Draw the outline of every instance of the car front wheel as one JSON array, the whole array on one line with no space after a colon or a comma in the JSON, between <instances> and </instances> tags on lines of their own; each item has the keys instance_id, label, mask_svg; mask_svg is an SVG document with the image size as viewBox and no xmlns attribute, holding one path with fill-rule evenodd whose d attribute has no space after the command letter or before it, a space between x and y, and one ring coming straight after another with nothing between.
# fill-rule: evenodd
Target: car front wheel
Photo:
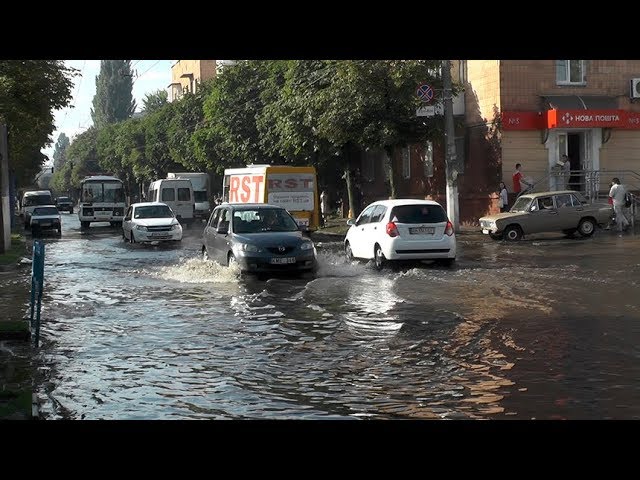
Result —
<instances>
[{"instance_id":1,"label":"car front wheel","mask_svg":"<svg viewBox=\"0 0 640 480\"><path fill-rule=\"evenodd\" d=\"M378 245L375 246L374 255L374 263L376 270L380 271L384 268L386 261L384 254L381 249L382 248Z\"/></svg>"},{"instance_id":2,"label":"car front wheel","mask_svg":"<svg viewBox=\"0 0 640 480\"><path fill-rule=\"evenodd\" d=\"M354 259L351 247L349 242L347 241L345 244L345 253L346 257L349 262L353 261Z\"/></svg>"},{"instance_id":3,"label":"car front wheel","mask_svg":"<svg viewBox=\"0 0 640 480\"><path fill-rule=\"evenodd\" d=\"M594 233L595 229L595 224L593 220L588 218L585 218L580 221L578 228L578 231L581 236L585 237L589 237Z\"/></svg>"},{"instance_id":4,"label":"car front wheel","mask_svg":"<svg viewBox=\"0 0 640 480\"><path fill-rule=\"evenodd\" d=\"M517 241L521 239L522 237L522 231L519 226L513 225L507 227L504 232L504 238L509 241Z\"/></svg>"}]
</instances>

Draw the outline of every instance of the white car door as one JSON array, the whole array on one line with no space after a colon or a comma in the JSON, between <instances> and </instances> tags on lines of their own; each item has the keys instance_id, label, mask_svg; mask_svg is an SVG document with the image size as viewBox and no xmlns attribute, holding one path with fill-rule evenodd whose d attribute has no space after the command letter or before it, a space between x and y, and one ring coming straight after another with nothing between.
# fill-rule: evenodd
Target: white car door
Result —
<instances>
[{"instance_id":1,"label":"white car door","mask_svg":"<svg viewBox=\"0 0 640 480\"><path fill-rule=\"evenodd\" d=\"M123 233L125 238L129 239L131 234L131 223L132 213L133 207L130 206L127 211L122 223Z\"/></svg>"},{"instance_id":2,"label":"white car door","mask_svg":"<svg viewBox=\"0 0 640 480\"><path fill-rule=\"evenodd\" d=\"M374 257L375 244L377 243L382 244L381 238L386 234L386 225L382 221L385 215L387 208L385 205L377 205L372 212L370 220L364 227L363 236L363 246L365 250L365 258L373 259Z\"/></svg>"},{"instance_id":3,"label":"white car door","mask_svg":"<svg viewBox=\"0 0 640 480\"><path fill-rule=\"evenodd\" d=\"M355 224L350 228L349 242L351 246L353 256L359 258L372 258L373 254L368 255L367 248L368 243L366 237L365 228L371 219L371 215L375 207L373 205L367 207L360 215L357 219Z\"/></svg>"}]
</instances>

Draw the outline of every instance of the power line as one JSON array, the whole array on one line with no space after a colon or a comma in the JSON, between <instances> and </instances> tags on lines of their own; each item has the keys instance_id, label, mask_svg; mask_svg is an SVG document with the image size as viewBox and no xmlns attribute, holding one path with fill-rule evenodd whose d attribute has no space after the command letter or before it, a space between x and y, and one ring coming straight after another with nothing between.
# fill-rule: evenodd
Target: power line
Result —
<instances>
[{"instance_id":1,"label":"power line","mask_svg":"<svg viewBox=\"0 0 640 480\"><path fill-rule=\"evenodd\" d=\"M84 69L86 65L86 60L84 60L81 69L80 79L77 87L72 106L70 108L68 107L65 113L62 124L61 124L60 128L61 130L64 125L69 111L73 108L75 108L75 105L77 101L77 95L78 97L80 87L82 83L83 77Z\"/></svg>"},{"instance_id":2,"label":"power line","mask_svg":"<svg viewBox=\"0 0 640 480\"><path fill-rule=\"evenodd\" d=\"M132 84L133 84L140 78L144 75L162 60L159 60L156 62L150 67L141 74L137 76L135 80L134 80Z\"/></svg>"}]
</instances>

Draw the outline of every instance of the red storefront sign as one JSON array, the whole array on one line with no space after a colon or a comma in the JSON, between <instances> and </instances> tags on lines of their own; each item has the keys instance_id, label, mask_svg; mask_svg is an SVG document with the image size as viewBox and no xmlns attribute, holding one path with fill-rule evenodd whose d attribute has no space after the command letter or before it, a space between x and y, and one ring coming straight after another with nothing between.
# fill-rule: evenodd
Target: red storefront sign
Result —
<instances>
[{"instance_id":1,"label":"red storefront sign","mask_svg":"<svg viewBox=\"0 0 640 480\"><path fill-rule=\"evenodd\" d=\"M632 112L624 110L552 110L543 112L519 111L506 111L501 114L502 130L536 130L560 128L607 128L630 129L640 129L640 112Z\"/></svg>"},{"instance_id":2,"label":"red storefront sign","mask_svg":"<svg viewBox=\"0 0 640 480\"><path fill-rule=\"evenodd\" d=\"M540 130L546 127L545 123L546 119L543 113L527 111L503 111L501 114L502 130Z\"/></svg>"}]
</instances>

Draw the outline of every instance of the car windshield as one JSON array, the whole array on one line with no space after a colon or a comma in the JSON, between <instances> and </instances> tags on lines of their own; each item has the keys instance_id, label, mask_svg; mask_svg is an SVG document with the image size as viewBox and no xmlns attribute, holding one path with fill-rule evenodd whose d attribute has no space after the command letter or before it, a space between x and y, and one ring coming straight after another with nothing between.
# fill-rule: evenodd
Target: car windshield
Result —
<instances>
[{"instance_id":1,"label":"car windshield","mask_svg":"<svg viewBox=\"0 0 640 480\"><path fill-rule=\"evenodd\" d=\"M57 215L59 214L58 210L54 207L38 207L40 208L35 208L32 215L35 216L40 216Z\"/></svg>"},{"instance_id":2,"label":"car windshield","mask_svg":"<svg viewBox=\"0 0 640 480\"><path fill-rule=\"evenodd\" d=\"M520 196L516 201L510 210L510 212L524 212L528 211L532 199L530 197Z\"/></svg>"},{"instance_id":3,"label":"car windshield","mask_svg":"<svg viewBox=\"0 0 640 480\"><path fill-rule=\"evenodd\" d=\"M171 218L175 216L169 207L165 205L155 205L153 206L141 206L135 208L134 217L136 219L161 218Z\"/></svg>"},{"instance_id":4,"label":"car windshield","mask_svg":"<svg viewBox=\"0 0 640 480\"><path fill-rule=\"evenodd\" d=\"M257 208L259 209L241 210L235 211L233 215L233 229L234 233L256 233L273 231L282 232L298 231L298 225L288 212L284 209L268 208Z\"/></svg>"},{"instance_id":5,"label":"car windshield","mask_svg":"<svg viewBox=\"0 0 640 480\"><path fill-rule=\"evenodd\" d=\"M32 195L24 197L24 206L45 205L53 203L50 195L46 195Z\"/></svg>"},{"instance_id":6,"label":"car windshield","mask_svg":"<svg viewBox=\"0 0 640 480\"><path fill-rule=\"evenodd\" d=\"M408 224L441 223L447 221L447 216L443 209L440 205L435 205L418 204L414 205L402 205L394 207L389 218L394 222Z\"/></svg>"}]
</instances>

